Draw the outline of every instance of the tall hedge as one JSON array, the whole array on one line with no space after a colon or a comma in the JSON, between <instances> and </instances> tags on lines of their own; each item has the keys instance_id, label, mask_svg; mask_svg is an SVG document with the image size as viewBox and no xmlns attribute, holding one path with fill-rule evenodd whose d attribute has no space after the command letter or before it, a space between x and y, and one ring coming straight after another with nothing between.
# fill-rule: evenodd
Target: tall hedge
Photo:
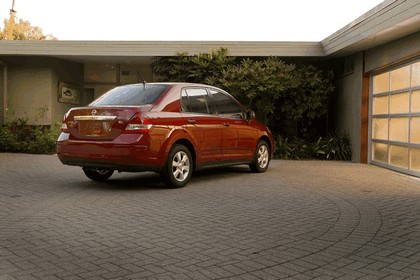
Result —
<instances>
[{"instance_id":1,"label":"tall hedge","mask_svg":"<svg viewBox=\"0 0 420 280\"><path fill-rule=\"evenodd\" d=\"M286 63L275 57L269 57L264 59L250 58L239 59L228 55L228 49L221 48L210 53L200 54L191 56L186 53L180 53L176 56L156 58L153 67L154 73L163 81L193 82L204 83L220 87L229 92L250 109L256 111L258 118L264 122L278 134L287 137L318 137L317 124L328 112L328 101L334 90L332 72L319 69L311 65L298 66Z\"/></svg>"}]
</instances>

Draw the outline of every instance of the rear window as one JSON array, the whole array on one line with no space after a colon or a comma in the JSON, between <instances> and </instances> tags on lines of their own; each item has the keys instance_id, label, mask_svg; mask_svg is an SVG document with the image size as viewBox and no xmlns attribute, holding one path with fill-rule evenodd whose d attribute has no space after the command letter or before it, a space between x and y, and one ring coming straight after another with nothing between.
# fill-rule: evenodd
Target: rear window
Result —
<instances>
[{"instance_id":1,"label":"rear window","mask_svg":"<svg viewBox=\"0 0 420 280\"><path fill-rule=\"evenodd\" d=\"M93 102L89 105L95 106L112 105L145 105L154 103L166 90L170 85L158 84L135 84L133 85L129 85L117 87L109 91Z\"/></svg>"}]
</instances>

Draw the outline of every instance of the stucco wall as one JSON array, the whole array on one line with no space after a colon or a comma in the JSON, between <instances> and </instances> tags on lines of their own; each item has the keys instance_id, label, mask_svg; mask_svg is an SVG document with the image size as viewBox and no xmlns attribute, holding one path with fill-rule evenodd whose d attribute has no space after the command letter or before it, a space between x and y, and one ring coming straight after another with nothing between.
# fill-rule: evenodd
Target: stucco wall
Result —
<instances>
[{"instance_id":1,"label":"stucco wall","mask_svg":"<svg viewBox=\"0 0 420 280\"><path fill-rule=\"evenodd\" d=\"M37 124L46 125L51 123L51 116L49 113L51 110L51 70L48 68L32 66L17 66L8 68L8 119L29 118L29 124ZM41 111L45 111L45 113L41 115Z\"/></svg>"},{"instance_id":2,"label":"stucco wall","mask_svg":"<svg viewBox=\"0 0 420 280\"><path fill-rule=\"evenodd\" d=\"M8 65L8 80L7 105L8 109L7 116L8 120L20 118L29 118L29 124L48 125L57 121L61 121L62 117L66 111L76 105L61 103L58 102L58 85L59 81L75 84L79 87L82 93L83 87L83 65L76 63L53 58L37 57L5 57L1 60Z\"/></svg>"},{"instance_id":3,"label":"stucco wall","mask_svg":"<svg viewBox=\"0 0 420 280\"><path fill-rule=\"evenodd\" d=\"M81 94L83 95L83 65L78 63L67 61L59 60L58 59L50 61L50 65L52 73L51 88L51 97L52 101L51 114L51 118L52 122L61 121L64 115L70 108L83 105L81 104L76 105L74 104L70 104L62 103L58 102L59 82L63 82L70 83L76 85L79 89Z\"/></svg>"},{"instance_id":4,"label":"stucco wall","mask_svg":"<svg viewBox=\"0 0 420 280\"><path fill-rule=\"evenodd\" d=\"M394 64L411 58L420 55L420 32L417 33L381 46L370 50L366 51L366 55L365 70L367 72L374 71L384 67L390 66Z\"/></svg>"},{"instance_id":5,"label":"stucco wall","mask_svg":"<svg viewBox=\"0 0 420 280\"><path fill-rule=\"evenodd\" d=\"M337 132L340 134L348 133L352 143L352 161L356 162L360 162L360 144L361 122L362 79L363 75L363 53L355 54L353 58L354 66L352 72L339 78L337 84L337 93L334 106L335 115L334 126Z\"/></svg>"},{"instance_id":6,"label":"stucco wall","mask_svg":"<svg viewBox=\"0 0 420 280\"><path fill-rule=\"evenodd\" d=\"M0 124L1 126L4 122L5 107L4 100L4 66L0 64Z\"/></svg>"}]
</instances>

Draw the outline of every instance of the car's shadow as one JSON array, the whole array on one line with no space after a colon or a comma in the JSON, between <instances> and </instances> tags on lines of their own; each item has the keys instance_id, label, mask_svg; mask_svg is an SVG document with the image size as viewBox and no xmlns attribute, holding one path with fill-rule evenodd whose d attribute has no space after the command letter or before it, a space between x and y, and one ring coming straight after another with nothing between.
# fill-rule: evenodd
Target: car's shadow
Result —
<instances>
[{"instance_id":1,"label":"car's shadow","mask_svg":"<svg viewBox=\"0 0 420 280\"><path fill-rule=\"evenodd\" d=\"M141 172L139 173L115 173L109 180L102 182L98 182L92 181L87 178L83 182L82 184L78 183L78 186L86 189L98 189L112 191L143 190L165 190L175 189L165 185L162 180L159 174L150 172ZM244 174L251 173L250 169L246 166L232 166L230 167L226 167L220 168L220 167L201 170L195 172L189 184L199 184L203 182L209 183L212 180L217 181L222 177L229 176L227 177L239 176L243 176ZM220 185L220 181L216 183Z\"/></svg>"}]
</instances>

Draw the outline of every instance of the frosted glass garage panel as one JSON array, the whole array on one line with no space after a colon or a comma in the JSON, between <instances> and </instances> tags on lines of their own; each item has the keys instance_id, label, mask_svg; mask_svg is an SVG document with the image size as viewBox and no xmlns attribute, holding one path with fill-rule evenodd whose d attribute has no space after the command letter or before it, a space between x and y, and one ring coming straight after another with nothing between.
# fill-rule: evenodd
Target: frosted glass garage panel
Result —
<instances>
[{"instance_id":1,"label":"frosted glass garage panel","mask_svg":"<svg viewBox=\"0 0 420 280\"><path fill-rule=\"evenodd\" d=\"M388 146L387 144L379 143L373 143L372 148L372 159L379 162L388 163Z\"/></svg>"},{"instance_id":2,"label":"frosted glass garage panel","mask_svg":"<svg viewBox=\"0 0 420 280\"><path fill-rule=\"evenodd\" d=\"M408 129L409 119L407 118L391 118L389 124L389 140L393 141L404 142L408 142Z\"/></svg>"},{"instance_id":3,"label":"frosted glass garage panel","mask_svg":"<svg viewBox=\"0 0 420 280\"><path fill-rule=\"evenodd\" d=\"M384 140L388 140L388 118L374 118L373 121L373 136L372 134L373 139Z\"/></svg>"},{"instance_id":4,"label":"frosted glass garage panel","mask_svg":"<svg viewBox=\"0 0 420 280\"><path fill-rule=\"evenodd\" d=\"M374 115L383 114L388 114L389 98L388 96L385 96L381 97L377 97L373 98L373 105L372 112Z\"/></svg>"},{"instance_id":5,"label":"frosted glass garage panel","mask_svg":"<svg viewBox=\"0 0 420 280\"><path fill-rule=\"evenodd\" d=\"M410 96L409 92L406 93L394 94L390 96L390 113L393 114L400 114L409 113L410 105Z\"/></svg>"},{"instance_id":6,"label":"frosted glass garage panel","mask_svg":"<svg viewBox=\"0 0 420 280\"><path fill-rule=\"evenodd\" d=\"M420 86L420 62L419 62L412 64L412 69L411 78L412 78L411 82L411 86L414 87Z\"/></svg>"},{"instance_id":7,"label":"frosted glass garage panel","mask_svg":"<svg viewBox=\"0 0 420 280\"><path fill-rule=\"evenodd\" d=\"M410 65L403 67L397 69L390 72L390 90L393 91L398 90L405 89L410 87Z\"/></svg>"},{"instance_id":8,"label":"frosted glass garage panel","mask_svg":"<svg viewBox=\"0 0 420 280\"><path fill-rule=\"evenodd\" d=\"M389 72L387 72L382 74L374 76L373 79L373 94L388 92L390 87L389 86Z\"/></svg>"},{"instance_id":9,"label":"frosted glass garage panel","mask_svg":"<svg viewBox=\"0 0 420 280\"><path fill-rule=\"evenodd\" d=\"M420 144L420 117L413 117L412 119L411 117L410 128L410 142L416 144Z\"/></svg>"},{"instance_id":10,"label":"frosted glass garage panel","mask_svg":"<svg viewBox=\"0 0 420 280\"><path fill-rule=\"evenodd\" d=\"M419 113L420 111L420 90L414 90L416 91L412 91L411 100L411 112L414 113Z\"/></svg>"},{"instance_id":11,"label":"frosted glass garage panel","mask_svg":"<svg viewBox=\"0 0 420 280\"><path fill-rule=\"evenodd\" d=\"M420 61L418 60L407 65L398 67L391 69L387 72L371 77L372 86L371 91L370 142L370 153L371 161L395 170L404 171L410 174L420 174Z\"/></svg>"},{"instance_id":12,"label":"frosted glass garage panel","mask_svg":"<svg viewBox=\"0 0 420 280\"><path fill-rule=\"evenodd\" d=\"M389 152L390 163L391 165L399 167L408 169L408 147L404 146L402 146L390 145Z\"/></svg>"},{"instance_id":13,"label":"frosted glass garage panel","mask_svg":"<svg viewBox=\"0 0 420 280\"><path fill-rule=\"evenodd\" d=\"M411 148L410 151L410 169L414 171L420 172L420 148Z\"/></svg>"}]
</instances>

